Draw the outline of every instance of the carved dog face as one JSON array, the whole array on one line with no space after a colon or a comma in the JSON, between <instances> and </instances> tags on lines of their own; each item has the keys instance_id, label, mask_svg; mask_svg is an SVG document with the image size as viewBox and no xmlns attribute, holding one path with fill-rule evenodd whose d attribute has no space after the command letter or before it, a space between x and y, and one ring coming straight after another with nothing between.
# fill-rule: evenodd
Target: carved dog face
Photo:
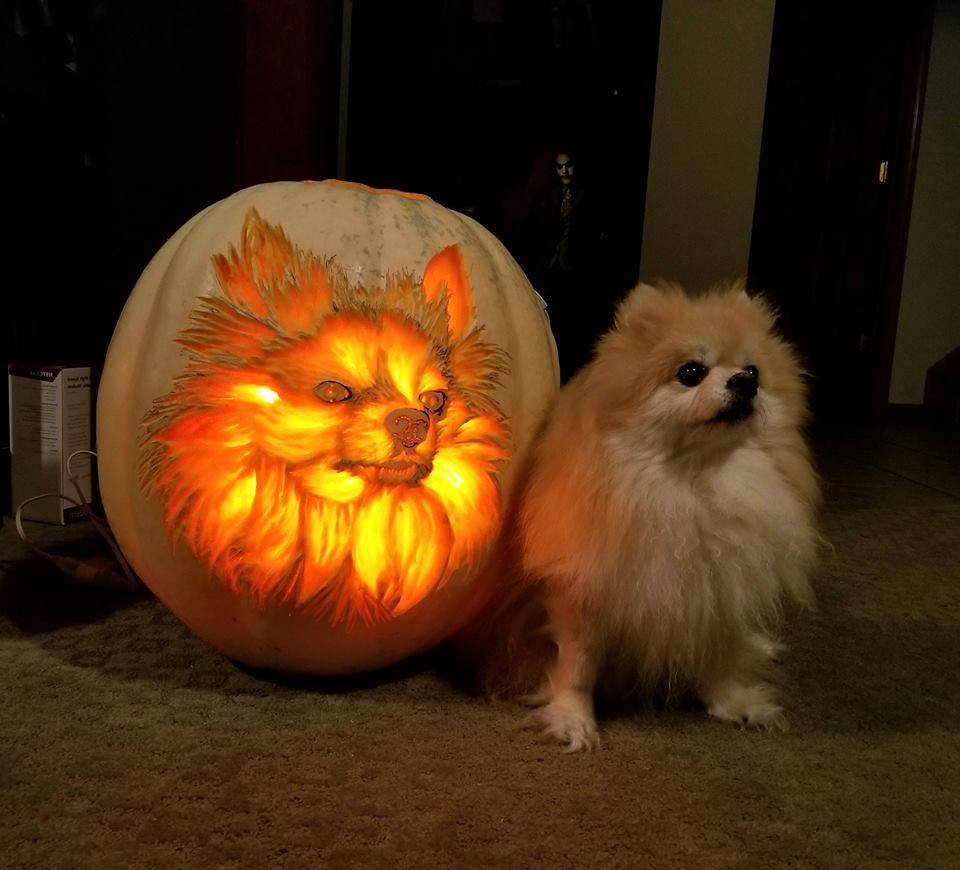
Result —
<instances>
[{"instance_id":1,"label":"carved dog face","mask_svg":"<svg viewBox=\"0 0 960 870\"><path fill-rule=\"evenodd\" d=\"M186 372L145 417L141 471L144 492L161 500L167 526L219 580L257 599L320 609L336 621L373 621L405 612L460 570L474 568L486 553L500 526L499 470L509 455L509 430L491 393L507 359L473 327L473 293L457 246L434 255L420 280L407 273L388 275L383 288L351 283L334 263L295 248L283 232L251 210L245 222L240 246L214 258L214 269L223 295L205 297L178 341L191 353Z\"/></svg>"}]
</instances>

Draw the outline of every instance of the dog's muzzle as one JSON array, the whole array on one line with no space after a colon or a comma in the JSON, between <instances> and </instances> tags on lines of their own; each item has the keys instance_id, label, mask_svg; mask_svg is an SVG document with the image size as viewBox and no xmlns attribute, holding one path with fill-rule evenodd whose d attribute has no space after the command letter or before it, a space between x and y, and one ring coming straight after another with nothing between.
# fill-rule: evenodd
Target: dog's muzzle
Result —
<instances>
[{"instance_id":1,"label":"dog's muzzle","mask_svg":"<svg viewBox=\"0 0 960 870\"><path fill-rule=\"evenodd\" d=\"M754 410L753 401L758 391L758 379L755 373L742 371L730 377L726 385L730 399L727 405L716 415L715 420L725 422L736 422L746 419L751 416Z\"/></svg>"}]
</instances>

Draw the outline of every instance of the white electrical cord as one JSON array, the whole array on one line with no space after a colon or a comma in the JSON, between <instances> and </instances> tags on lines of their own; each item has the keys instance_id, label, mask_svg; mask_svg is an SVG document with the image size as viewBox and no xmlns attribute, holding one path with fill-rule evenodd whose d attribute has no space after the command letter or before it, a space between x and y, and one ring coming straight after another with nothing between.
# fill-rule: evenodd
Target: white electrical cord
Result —
<instances>
[{"instance_id":1,"label":"white electrical cord","mask_svg":"<svg viewBox=\"0 0 960 870\"><path fill-rule=\"evenodd\" d=\"M66 465L67 475L77 494L78 500L61 493L45 493L27 498L18 505L15 515L15 525L20 539L32 552L54 565L61 571L78 582L93 585L130 590L142 588L140 582L133 573L111 531L107 520L94 514L84 496L77 479L71 470L71 462L77 455L86 453L95 458L98 454L89 450L77 450L68 457ZM30 541L23 527L22 512L27 505L46 498L57 498L79 507L110 547L116 558L97 557L86 560L46 553ZM119 565L120 571L115 570Z\"/></svg>"}]
</instances>

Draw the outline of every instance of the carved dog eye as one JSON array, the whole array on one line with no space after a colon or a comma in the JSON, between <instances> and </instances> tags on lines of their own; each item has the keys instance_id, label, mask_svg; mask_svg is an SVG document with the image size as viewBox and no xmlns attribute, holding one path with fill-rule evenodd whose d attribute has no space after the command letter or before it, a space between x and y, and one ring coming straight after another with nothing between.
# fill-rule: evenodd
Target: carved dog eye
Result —
<instances>
[{"instance_id":1,"label":"carved dog eye","mask_svg":"<svg viewBox=\"0 0 960 870\"><path fill-rule=\"evenodd\" d=\"M321 399L330 403L334 403L346 401L352 397L352 393L350 389L342 383L331 380L326 380L317 385L314 389L314 393Z\"/></svg>"},{"instance_id":2,"label":"carved dog eye","mask_svg":"<svg viewBox=\"0 0 960 870\"><path fill-rule=\"evenodd\" d=\"M446 399L446 395L443 391L437 390L426 391L420 394L419 399L426 410L435 414L440 414L445 406Z\"/></svg>"},{"instance_id":3,"label":"carved dog eye","mask_svg":"<svg viewBox=\"0 0 960 870\"><path fill-rule=\"evenodd\" d=\"M688 361L681 366L677 372L677 380L683 385L687 387L694 387L701 383L708 373L709 369L701 363L696 361Z\"/></svg>"}]
</instances>

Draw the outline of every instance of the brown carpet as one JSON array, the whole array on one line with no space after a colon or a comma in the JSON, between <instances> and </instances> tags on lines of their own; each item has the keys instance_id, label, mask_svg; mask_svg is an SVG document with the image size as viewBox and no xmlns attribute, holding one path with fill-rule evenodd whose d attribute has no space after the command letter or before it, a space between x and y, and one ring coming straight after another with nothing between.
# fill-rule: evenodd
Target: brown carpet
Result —
<instances>
[{"instance_id":1,"label":"brown carpet","mask_svg":"<svg viewBox=\"0 0 960 870\"><path fill-rule=\"evenodd\" d=\"M827 531L834 545L820 573L820 610L792 625L787 663L792 729L786 734L750 733L710 722L699 710L646 710L604 721L601 752L569 757L516 728L518 709L471 697L444 677L442 653L375 680L320 686L279 685L242 671L200 642L154 600L71 587L23 552L8 521L0 539L5 576L0 589L0 865L7 867L475 867L958 867L960 862L960 455L957 442L909 430L856 435L832 433L819 450L828 488ZM88 530L42 529L43 537L73 552L90 544Z\"/></svg>"}]
</instances>

